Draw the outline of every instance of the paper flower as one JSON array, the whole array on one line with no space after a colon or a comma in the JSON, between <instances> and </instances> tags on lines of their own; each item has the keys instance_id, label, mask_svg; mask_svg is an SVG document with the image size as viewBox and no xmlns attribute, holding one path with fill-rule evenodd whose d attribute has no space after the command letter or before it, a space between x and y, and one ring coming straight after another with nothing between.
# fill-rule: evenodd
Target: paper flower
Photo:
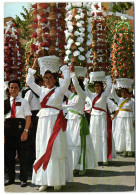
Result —
<instances>
[{"instance_id":1,"label":"paper flower","mask_svg":"<svg viewBox=\"0 0 136 195\"><path fill-rule=\"evenodd\" d=\"M78 51L74 51L73 54L75 57L80 55L80 52Z\"/></svg>"},{"instance_id":2,"label":"paper flower","mask_svg":"<svg viewBox=\"0 0 136 195\"><path fill-rule=\"evenodd\" d=\"M78 56L79 60L84 61L85 59L86 58L82 55L80 55Z\"/></svg>"}]
</instances>

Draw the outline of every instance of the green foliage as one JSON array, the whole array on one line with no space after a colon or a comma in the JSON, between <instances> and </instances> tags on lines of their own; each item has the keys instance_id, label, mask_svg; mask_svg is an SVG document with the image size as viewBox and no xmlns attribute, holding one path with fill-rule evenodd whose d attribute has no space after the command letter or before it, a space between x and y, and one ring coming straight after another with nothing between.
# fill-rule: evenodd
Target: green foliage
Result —
<instances>
[{"instance_id":1,"label":"green foliage","mask_svg":"<svg viewBox=\"0 0 136 195\"><path fill-rule=\"evenodd\" d=\"M21 33L20 32L20 36L22 39L26 39L30 40L31 39L30 35L31 35L33 30L31 26L32 22L32 13L31 15L32 9L31 9L28 11L23 5L22 8L24 12L25 13L20 13L23 18L24 19L20 19L20 17L16 15L15 21L14 21L16 29L17 28L19 28Z\"/></svg>"},{"instance_id":2,"label":"green foliage","mask_svg":"<svg viewBox=\"0 0 136 195\"><path fill-rule=\"evenodd\" d=\"M124 11L128 10L132 7L133 3L127 2L121 3L123 2L119 2L117 3L113 3L113 5L111 9L111 10L113 13L117 12L124 13Z\"/></svg>"}]
</instances>

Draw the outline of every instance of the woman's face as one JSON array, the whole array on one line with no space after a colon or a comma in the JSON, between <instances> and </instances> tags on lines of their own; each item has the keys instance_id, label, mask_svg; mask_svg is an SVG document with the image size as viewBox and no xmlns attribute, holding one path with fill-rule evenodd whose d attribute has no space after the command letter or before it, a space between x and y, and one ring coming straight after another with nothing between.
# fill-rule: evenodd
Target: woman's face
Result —
<instances>
[{"instance_id":1,"label":"woman's face","mask_svg":"<svg viewBox=\"0 0 136 195\"><path fill-rule=\"evenodd\" d=\"M123 98L127 98L128 97L128 93L127 89L121 89L121 95Z\"/></svg>"},{"instance_id":2,"label":"woman's face","mask_svg":"<svg viewBox=\"0 0 136 195\"><path fill-rule=\"evenodd\" d=\"M101 93L102 89L102 87L99 83L95 83L94 88L95 92L97 93Z\"/></svg>"},{"instance_id":3,"label":"woman's face","mask_svg":"<svg viewBox=\"0 0 136 195\"><path fill-rule=\"evenodd\" d=\"M56 82L56 79L55 79L53 74L49 73L46 73L44 77L45 81L45 86L46 84L47 88L49 88L49 89L54 87Z\"/></svg>"},{"instance_id":4,"label":"woman's face","mask_svg":"<svg viewBox=\"0 0 136 195\"><path fill-rule=\"evenodd\" d=\"M76 90L73 84L71 82L70 87L70 89L72 93L76 93Z\"/></svg>"}]
</instances>

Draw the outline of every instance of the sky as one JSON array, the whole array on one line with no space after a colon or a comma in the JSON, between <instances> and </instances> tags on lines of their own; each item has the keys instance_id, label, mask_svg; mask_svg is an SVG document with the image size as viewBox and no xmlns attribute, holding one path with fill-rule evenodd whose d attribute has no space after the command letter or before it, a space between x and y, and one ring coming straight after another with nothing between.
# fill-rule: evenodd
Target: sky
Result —
<instances>
[{"instance_id":1,"label":"sky","mask_svg":"<svg viewBox=\"0 0 136 195\"><path fill-rule=\"evenodd\" d=\"M20 17L22 19L23 19L21 15L20 14L21 12L24 13L24 10L22 8L23 5L28 10L30 6L30 3L28 2L12 2L8 3L10 2L5 2L4 5L4 19L6 17L10 17L15 18L16 16L16 15Z\"/></svg>"}]
</instances>

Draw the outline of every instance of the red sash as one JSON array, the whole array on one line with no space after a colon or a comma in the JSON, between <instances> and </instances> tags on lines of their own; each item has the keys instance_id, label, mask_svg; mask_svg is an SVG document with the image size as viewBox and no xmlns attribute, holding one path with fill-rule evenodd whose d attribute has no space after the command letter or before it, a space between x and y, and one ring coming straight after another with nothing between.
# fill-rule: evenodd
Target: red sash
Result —
<instances>
[{"instance_id":1,"label":"red sash","mask_svg":"<svg viewBox=\"0 0 136 195\"><path fill-rule=\"evenodd\" d=\"M101 94L98 94L94 99L92 103L92 107L93 109L102 111L106 112L107 116L107 139L108 153L108 159L112 159L112 123L111 118L109 114L110 113L108 113L104 110L100 108L96 107L94 107L94 106L97 101L101 96Z\"/></svg>"},{"instance_id":2,"label":"red sash","mask_svg":"<svg viewBox=\"0 0 136 195\"><path fill-rule=\"evenodd\" d=\"M50 159L52 150L53 144L61 128L62 128L63 131L67 130L66 129L66 121L62 111L61 109L60 112L58 115L57 119L53 128L53 132L49 139L48 144L46 150L46 151L40 159L35 163L33 167L36 173L37 173L37 171L43 164L43 170L45 171L47 167L48 163ZM41 103L41 108L53 108L59 110L59 109L54 107L48 106L46 104L50 96L54 93L55 89L54 89L46 95Z\"/></svg>"}]
</instances>

